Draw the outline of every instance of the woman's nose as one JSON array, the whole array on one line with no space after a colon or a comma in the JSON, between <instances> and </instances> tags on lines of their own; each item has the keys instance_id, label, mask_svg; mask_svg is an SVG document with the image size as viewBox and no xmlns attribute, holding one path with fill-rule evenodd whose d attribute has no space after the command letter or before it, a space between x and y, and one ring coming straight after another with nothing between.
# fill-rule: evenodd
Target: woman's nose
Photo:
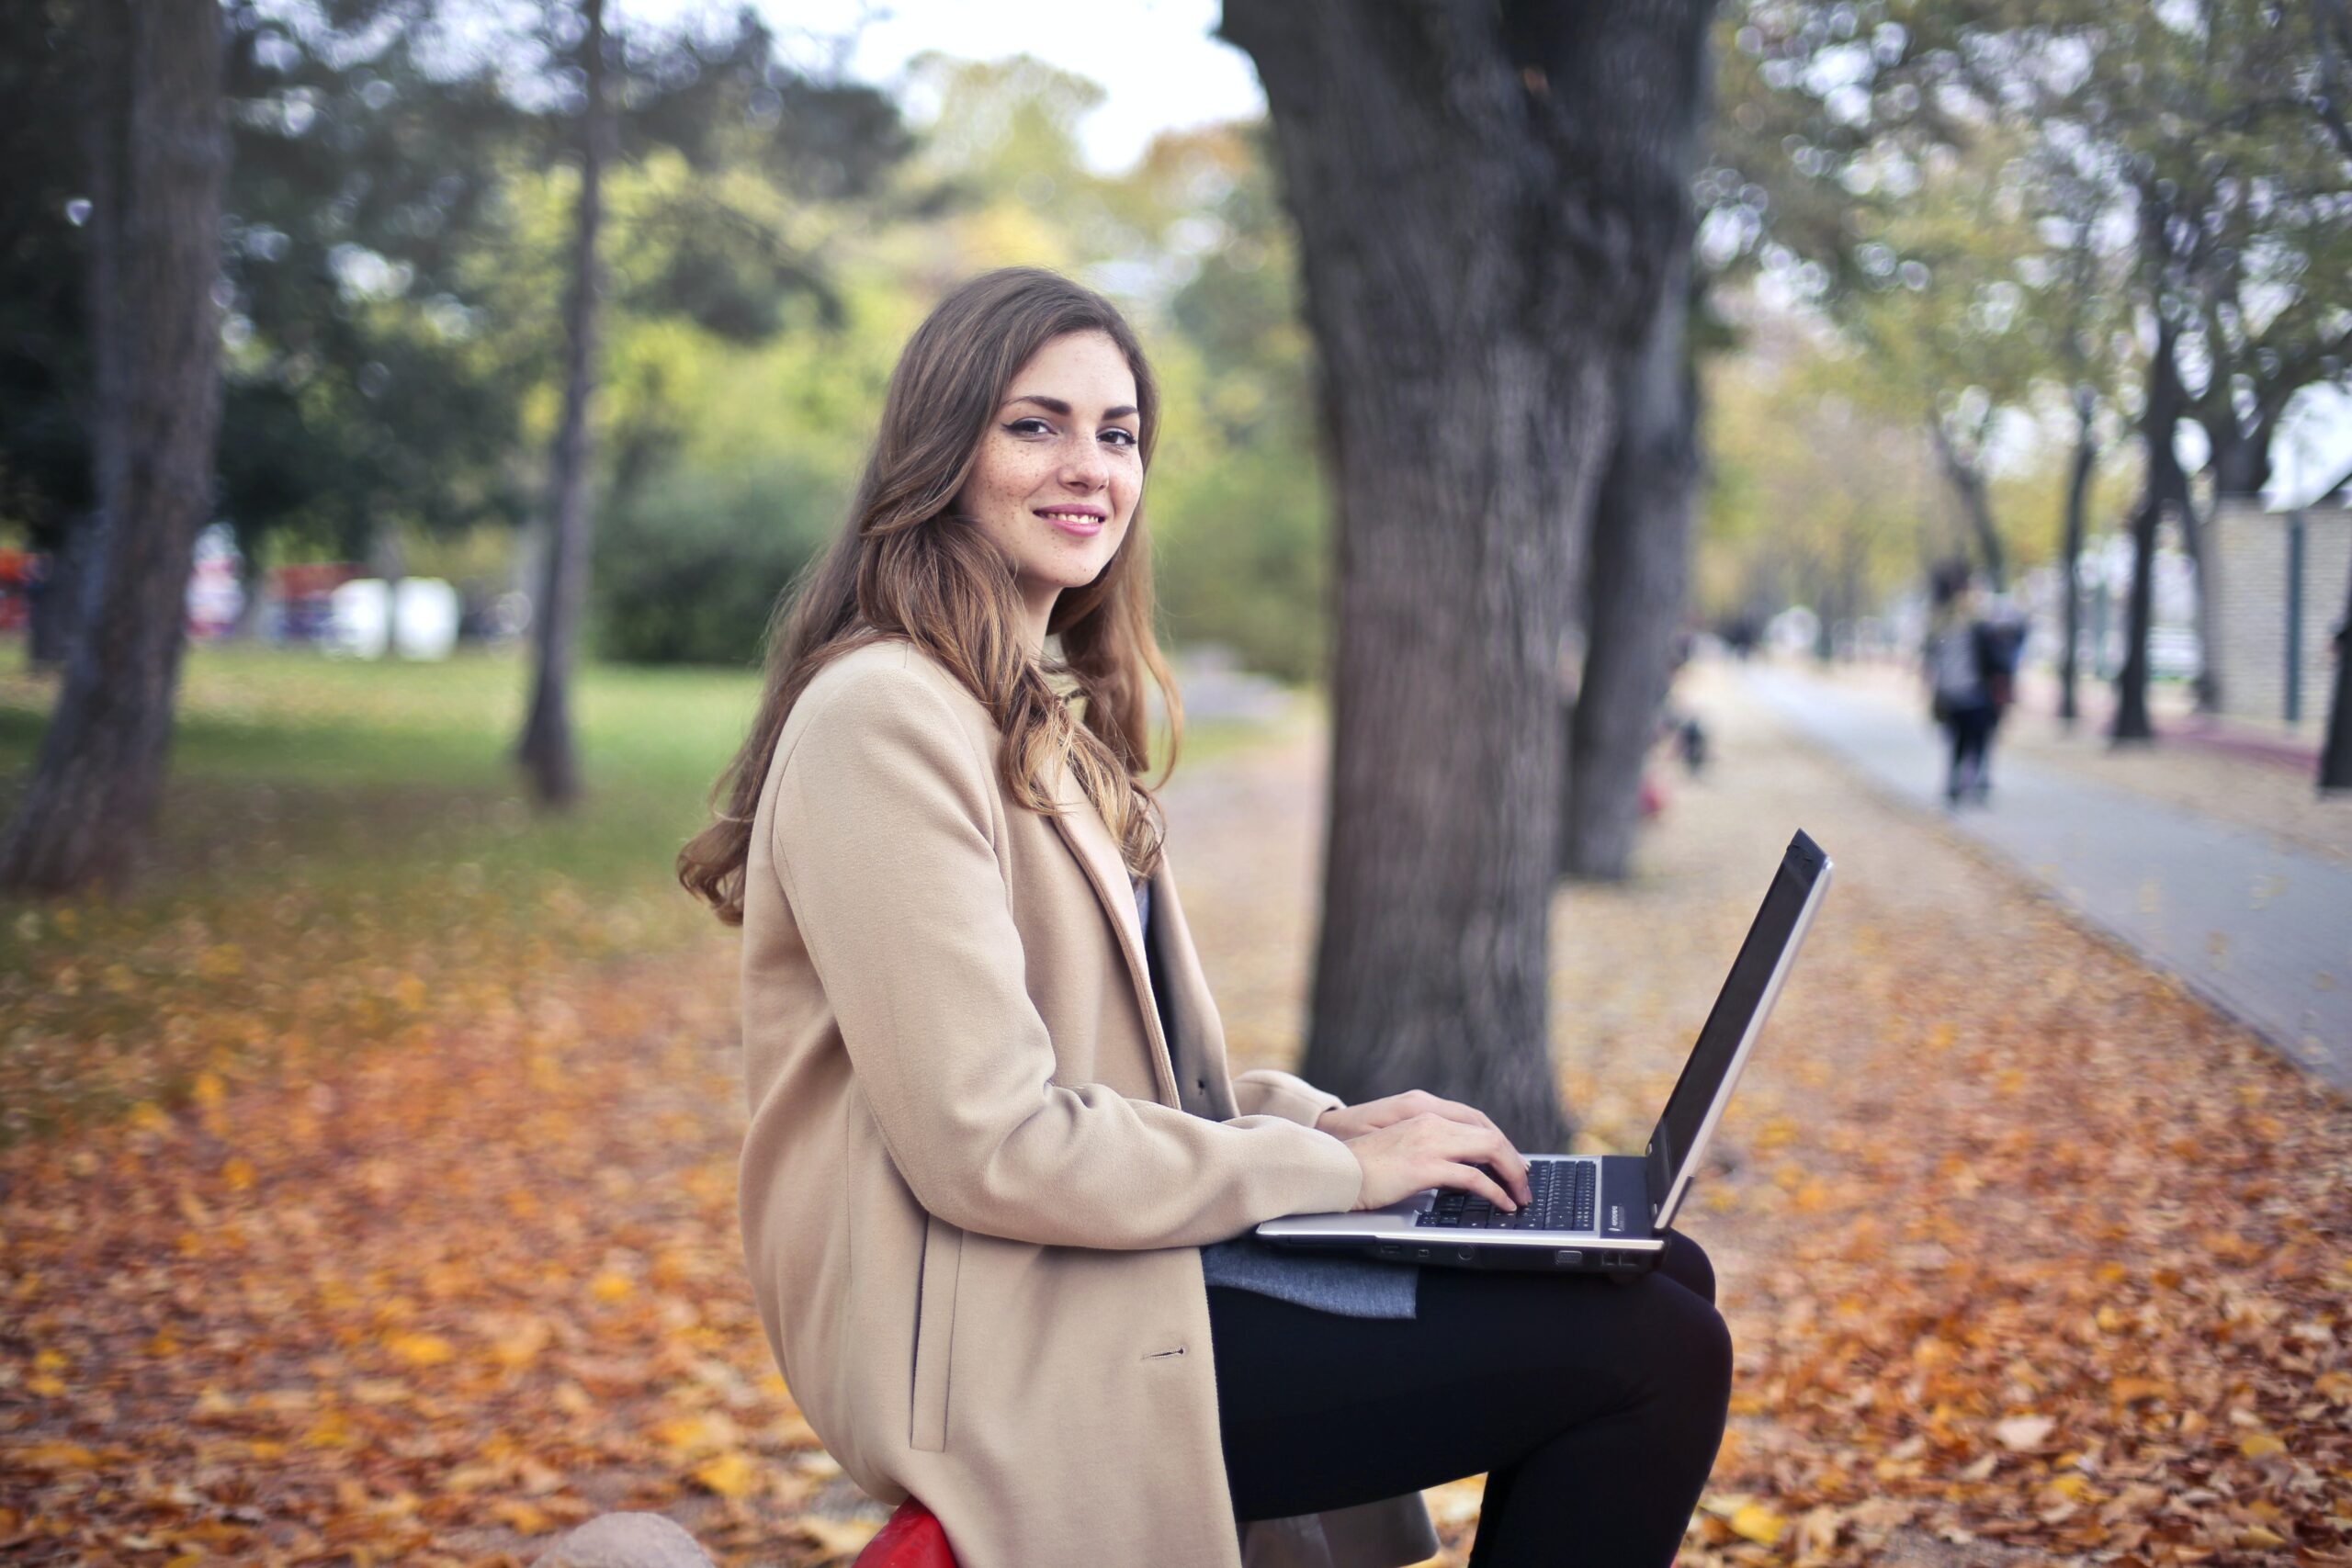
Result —
<instances>
[{"instance_id":1,"label":"woman's nose","mask_svg":"<svg viewBox=\"0 0 2352 1568\"><path fill-rule=\"evenodd\" d=\"M1066 448L1061 476L1066 483L1090 490L1100 489L1107 481L1108 461L1096 442L1090 437L1078 436Z\"/></svg>"}]
</instances>

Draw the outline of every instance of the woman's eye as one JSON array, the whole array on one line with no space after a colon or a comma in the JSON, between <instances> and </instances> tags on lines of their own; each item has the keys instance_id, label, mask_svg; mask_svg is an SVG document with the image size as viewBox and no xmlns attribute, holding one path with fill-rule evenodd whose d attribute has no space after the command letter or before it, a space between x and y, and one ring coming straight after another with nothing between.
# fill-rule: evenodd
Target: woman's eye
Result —
<instances>
[{"instance_id":1,"label":"woman's eye","mask_svg":"<svg viewBox=\"0 0 2352 1568\"><path fill-rule=\"evenodd\" d=\"M1124 447L1132 447L1137 444L1136 435L1123 427L1113 427L1102 434L1107 437L1114 436L1118 438L1113 445Z\"/></svg>"},{"instance_id":2,"label":"woman's eye","mask_svg":"<svg viewBox=\"0 0 2352 1568\"><path fill-rule=\"evenodd\" d=\"M1050 433L1050 429L1042 419L1032 416L1017 420L1005 426L1008 432L1017 434L1028 434L1032 433L1025 427L1034 427Z\"/></svg>"}]
</instances>

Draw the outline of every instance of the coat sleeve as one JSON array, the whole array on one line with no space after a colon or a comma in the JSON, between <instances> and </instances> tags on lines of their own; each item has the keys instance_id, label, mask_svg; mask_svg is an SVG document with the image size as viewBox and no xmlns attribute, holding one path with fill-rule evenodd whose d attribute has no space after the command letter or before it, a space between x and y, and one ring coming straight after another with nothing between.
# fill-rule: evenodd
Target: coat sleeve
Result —
<instances>
[{"instance_id":1,"label":"coat sleeve","mask_svg":"<svg viewBox=\"0 0 2352 1568\"><path fill-rule=\"evenodd\" d=\"M1125 1249L1197 1245L1230 1236L1268 1217L1351 1207L1361 1188L1361 1168L1344 1144L1277 1113L1218 1122L1093 1084L1057 1082L1057 1060L1044 1021L1025 988L1023 951L992 838L990 768L942 694L918 671L882 667L823 694L781 763L770 841L785 893L883 1141L920 1204L959 1228L1039 1244Z\"/></svg>"},{"instance_id":2,"label":"coat sleeve","mask_svg":"<svg viewBox=\"0 0 2352 1568\"><path fill-rule=\"evenodd\" d=\"M1236 1105L1243 1115L1268 1113L1311 1127L1325 1111L1345 1106L1341 1098L1318 1089L1295 1075L1275 1069L1262 1068L1247 1071L1232 1080Z\"/></svg>"}]
</instances>

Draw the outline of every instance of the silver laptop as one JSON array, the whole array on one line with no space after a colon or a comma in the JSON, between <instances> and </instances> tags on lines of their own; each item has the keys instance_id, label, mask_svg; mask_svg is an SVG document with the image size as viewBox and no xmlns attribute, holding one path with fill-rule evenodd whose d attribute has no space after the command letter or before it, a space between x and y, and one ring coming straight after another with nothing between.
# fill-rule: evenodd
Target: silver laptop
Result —
<instances>
[{"instance_id":1,"label":"silver laptop","mask_svg":"<svg viewBox=\"0 0 2352 1568\"><path fill-rule=\"evenodd\" d=\"M1529 1159L1532 1201L1510 1214L1468 1193L1426 1189L1392 1206L1362 1212L1284 1216L1260 1224L1255 1233L1271 1243L1300 1248L1340 1248L1402 1261L1459 1267L1550 1269L1634 1276L1651 1268L1830 881L1831 863L1808 835L1795 833L1642 1156L1532 1156Z\"/></svg>"}]
</instances>

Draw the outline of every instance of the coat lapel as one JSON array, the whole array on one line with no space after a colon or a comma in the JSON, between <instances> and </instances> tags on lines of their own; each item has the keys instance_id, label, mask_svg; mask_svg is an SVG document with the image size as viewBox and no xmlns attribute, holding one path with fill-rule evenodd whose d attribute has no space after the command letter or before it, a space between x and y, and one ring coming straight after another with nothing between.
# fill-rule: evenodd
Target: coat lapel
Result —
<instances>
[{"instance_id":1,"label":"coat lapel","mask_svg":"<svg viewBox=\"0 0 2352 1568\"><path fill-rule=\"evenodd\" d=\"M1165 847L1150 880L1152 920L1146 947L1157 944L1159 983L1166 988L1174 1028L1172 1057L1181 1092L1187 1078L1197 1084L1202 1100L1181 1100L1184 1107L1226 1121L1238 1114L1231 1091L1220 1022L1176 890L1169 856Z\"/></svg>"},{"instance_id":2,"label":"coat lapel","mask_svg":"<svg viewBox=\"0 0 2352 1568\"><path fill-rule=\"evenodd\" d=\"M1148 1039L1152 1046L1152 1072L1163 1103L1173 1107L1181 1104L1151 987L1133 890L1123 856L1098 810L1079 784L1074 773L1065 762L1057 767L1054 797L1057 808L1053 820L1064 841L1083 870L1113 927L1139 1008Z\"/></svg>"}]
</instances>

